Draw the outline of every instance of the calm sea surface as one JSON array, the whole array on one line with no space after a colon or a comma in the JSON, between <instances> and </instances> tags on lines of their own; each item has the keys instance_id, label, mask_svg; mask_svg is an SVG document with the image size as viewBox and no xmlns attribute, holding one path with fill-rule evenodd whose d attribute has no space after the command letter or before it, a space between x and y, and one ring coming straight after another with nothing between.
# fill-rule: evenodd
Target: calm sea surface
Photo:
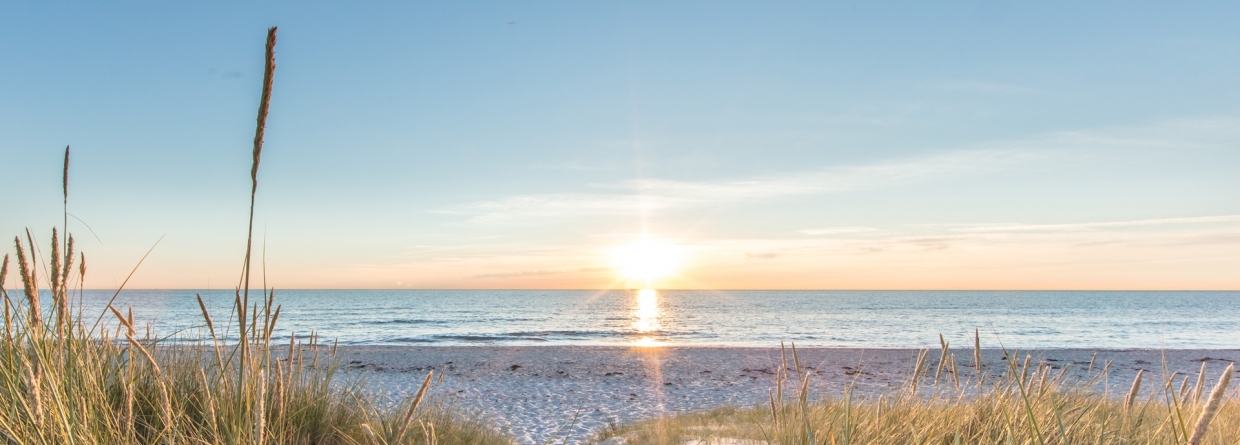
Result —
<instances>
[{"instance_id":1,"label":"calm sea surface","mask_svg":"<svg viewBox=\"0 0 1240 445\"><path fill-rule=\"evenodd\" d=\"M891 348L937 346L939 332L959 348L971 345L974 328L981 329L984 346L1030 348L1240 348L1240 292L920 291L449 291L437 290L277 290L276 302L284 306L279 320L280 338L293 331L300 337L316 330L323 339L338 338L341 344L425 345L543 345L566 344L601 345L652 344L740 346L772 346L785 339L798 345ZM199 335L203 322L194 295L200 292L213 311L217 326L227 322L233 299L231 291L122 291L115 306L122 308L132 306L139 325L151 324L157 334ZM113 293L87 290L83 298L88 314L100 310Z\"/></svg>"}]
</instances>

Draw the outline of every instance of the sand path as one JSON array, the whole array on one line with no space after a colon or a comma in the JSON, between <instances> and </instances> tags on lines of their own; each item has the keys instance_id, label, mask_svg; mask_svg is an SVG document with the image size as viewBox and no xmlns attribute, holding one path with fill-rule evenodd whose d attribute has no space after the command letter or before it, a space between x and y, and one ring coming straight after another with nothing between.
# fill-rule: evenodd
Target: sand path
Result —
<instances>
[{"instance_id":1,"label":"sand path","mask_svg":"<svg viewBox=\"0 0 1240 445\"><path fill-rule=\"evenodd\" d=\"M340 355L351 372L364 374L372 390L398 395L415 392L428 370L445 371L445 379L433 394L453 398L461 405L477 411L525 444L543 444L577 415L577 423L565 431L571 443L581 443L606 426L666 414L709 409L730 404L748 406L766 401L781 359L779 348L551 346L475 346L405 347L357 346L342 348ZM817 397L839 395L852 382L861 397L900 390L913 371L919 351L910 349L876 349L816 348L798 350L802 365L813 371L812 392ZM1156 377L1163 374L1164 355L1167 371L1196 374L1204 360L1215 378L1229 362L1240 361L1240 350L1062 350L1029 351L1036 363L1042 360L1057 371L1067 364L1071 375L1084 375L1096 352L1095 369L1110 361L1109 386L1111 393L1126 393L1138 369L1145 369ZM962 382L974 378L972 349L954 349ZM997 372L1007 367L1001 350L983 349L983 370ZM927 356L929 380L935 375L940 352L932 349Z\"/></svg>"}]
</instances>

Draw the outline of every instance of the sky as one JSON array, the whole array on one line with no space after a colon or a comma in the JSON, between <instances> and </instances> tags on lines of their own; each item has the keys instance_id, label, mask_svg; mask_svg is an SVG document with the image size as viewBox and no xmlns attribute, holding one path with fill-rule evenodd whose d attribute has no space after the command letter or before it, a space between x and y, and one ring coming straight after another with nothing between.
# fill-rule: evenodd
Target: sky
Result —
<instances>
[{"instance_id":1,"label":"sky","mask_svg":"<svg viewBox=\"0 0 1240 445\"><path fill-rule=\"evenodd\" d=\"M346 2L10 2L0 5L0 209L0 235L32 232L42 245L62 223L61 164L65 145L72 145L67 225L88 262L87 288L118 287L154 245L126 287L224 289L236 286L245 249L250 161L267 26L279 26L275 83L256 200L256 275L275 288L618 288L651 286L688 289L1240 289L1240 26L1235 2L593 2ZM675 266L651 283L633 283L615 254L644 239L675 258Z\"/></svg>"}]
</instances>

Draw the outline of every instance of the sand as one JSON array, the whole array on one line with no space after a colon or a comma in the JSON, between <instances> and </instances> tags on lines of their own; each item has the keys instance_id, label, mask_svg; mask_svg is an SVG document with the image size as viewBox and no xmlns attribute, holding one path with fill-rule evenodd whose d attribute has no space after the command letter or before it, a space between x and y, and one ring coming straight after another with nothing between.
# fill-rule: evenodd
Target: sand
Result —
<instances>
[{"instance_id":1,"label":"sand","mask_svg":"<svg viewBox=\"0 0 1240 445\"><path fill-rule=\"evenodd\" d=\"M569 443L588 443L595 433L607 426L669 414L702 410L729 405L751 406L766 401L781 359L778 348L571 346L463 346L415 347L356 346L341 348L340 355L349 371L364 376L371 391L398 396L415 392L428 371L445 372L444 382L431 393L490 419L491 423L517 438L521 444L543 444L564 427L557 444L567 435ZM913 370L919 351L911 349L874 349L818 348L798 350L802 365L812 372L812 393L816 398L842 395L845 387L854 383L858 397L890 393L903 387ZM1231 362L1240 361L1240 350L1108 350L1062 349L1021 352L1058 370L1067 365L1069 375L1084 375L1092 360L1096 371L1111 361L1107 387L1113 395L1126 393L1139 369L1157 376L1175 371L1196 375L1204 360L1215 378ZM973 350L954 349L961 381L972 379ZM983 368L995 372L1006 367L1002 350L983 349ZM927 356L928 380L934 377L940 352L932 349Z\"/></svg>"}]
</instances>

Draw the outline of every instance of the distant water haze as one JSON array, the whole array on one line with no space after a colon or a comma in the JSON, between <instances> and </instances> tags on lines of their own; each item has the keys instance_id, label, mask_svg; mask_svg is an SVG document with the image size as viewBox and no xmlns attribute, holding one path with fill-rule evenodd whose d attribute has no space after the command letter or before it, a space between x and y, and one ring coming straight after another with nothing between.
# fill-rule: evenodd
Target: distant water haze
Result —
<instances>
[{"instance_id":1,"label":"distant water haze","mask_svg":"<svg viewBox=\"0 0 1240 445\"><path fill-rule=\"evenodd\" d=\"M983 347L1034 348L1103 348L1240 349L1240 292L1146 291L715 291L653 290L291 290L276 292L276 304L283 304L276 341L285 341L292 331L302 338L316 330L322 341L366 345L516 345L720 346L771 347L784 340L802 346L873 348L937 347L940 332L956 348L971 348L974 330L980 329ZM212 308L217 330L229 319L233 296L232 291L123 291L115 304L122 309L132 306L138 326L150 325L157 334L205 335L195 294L199 292ZM88 315L100 310L113 293L87 290L82 298Z\"/></svg>"}]
</instances>

